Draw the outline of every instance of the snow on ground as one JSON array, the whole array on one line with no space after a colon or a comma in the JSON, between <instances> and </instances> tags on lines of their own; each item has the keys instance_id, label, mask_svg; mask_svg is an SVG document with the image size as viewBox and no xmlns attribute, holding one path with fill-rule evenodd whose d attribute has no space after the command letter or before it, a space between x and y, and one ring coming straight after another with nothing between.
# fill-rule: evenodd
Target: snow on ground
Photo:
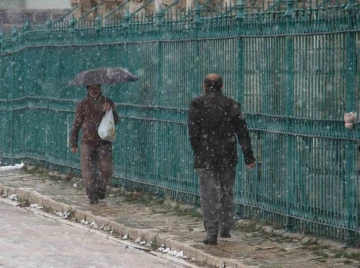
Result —
<instances>
[{"instance_id":1,"label":"snow on ground","mask_svg":"<svg viewBox=\"0 0 360 268\"><path fill-rule=\"evenodd\" d=\"M20 168L24 167L24 163L20 163L22 164L16 164L12 166L0 166L0 171L11 170L18 169L22 169Z\"/></svg>"}]
</instances>

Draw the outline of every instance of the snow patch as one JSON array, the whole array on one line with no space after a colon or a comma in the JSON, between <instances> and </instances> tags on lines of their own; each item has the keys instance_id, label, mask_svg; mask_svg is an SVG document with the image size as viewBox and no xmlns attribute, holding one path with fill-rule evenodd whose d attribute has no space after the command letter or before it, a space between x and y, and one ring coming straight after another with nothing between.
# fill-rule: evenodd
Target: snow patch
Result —
<instances>
[{"instance_id":1,"label":"snow patch","mask_svg":"<svg viewBox=\"0 0 360 268\"><path fill-rule=\"evenodd\" d=\"M128 234L127 234L123 236L122 239L124 240L128 239Z\"/></svg>"},{"instance_id":2,"label":"snow patch","mask_svg":"<svg viewBox=\"0 0 360 268\"><path fill-rule=\"evenodd\" d=\"M90 224L87 222L89 221L87 221L83 219L82 219L80 223L86 225Z\"/></svg>"},{"instance_id":3,"label":"snow patch","mask_svg":"<svg viewBox=\"0 0 360 268\"><path fill-rule=\"evenodd\" d=\"M8 199L12 200L17 201L18 199L17 195L15 194L12 195L8 197L10 198Z\"/></svg>"},{"instance_id":4,"label":"snow patch","mask_svg":"<svg viewBox=\"0 0 360 268\"><path fill-rule=\"evenodd\" d=\"M70 217L70 212L53 212L56 214L61 217L61 218L66 219Z\"/></svg>"},{"instance_id":5,"label":"snow patch","mask_svg":"<svg viewBox=\"0 0 360 268\"><path fill-rule=\"evenodd\" d=\"M31 206L29 207L39 209L43 209L43 207L35 203L29 205Z\"/></svg>"},{"instance_id":6,"label":"snow patch","mask_svg":"<svg viewBox=\"0 0 360 268\"><path fill-rule=\"evenodd\" d=\"M13 166L4 166L0 167L0 170L5 171L5 170L9 170L20 169L24 167L24 163L23 162L20 164L16 164Z\"/></svg>"},{"instance_id":7,"label":"snow patch","mask_svg":"<svg viewBox=\"0 0 360 268\"><path fill-rule=\"evenodd\" d=\"M91 228L95 228L98 229L99 228L95 222L92 222L89 227Z\"/></svg>"}]
</instances>

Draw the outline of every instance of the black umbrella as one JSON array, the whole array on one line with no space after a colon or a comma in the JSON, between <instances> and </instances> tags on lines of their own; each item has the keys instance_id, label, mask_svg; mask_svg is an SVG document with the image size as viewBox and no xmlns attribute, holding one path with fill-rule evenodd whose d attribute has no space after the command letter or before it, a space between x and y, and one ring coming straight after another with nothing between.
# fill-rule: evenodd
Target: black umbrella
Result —
<instances>
[{"instance_id":1,"label":"black umbrella","mask_svg":"<svg viewBox=\"0 0 360 268\"><path fill-rule=\"evenodd\" d=\"M87 70L80 73L69 83L70 86L75 85L83 86L97 84L114 84L128 82L136 81L139 79L127 70L123 68L117 67L119 68L109 67L99 67L101 68L91 69Z\"/></svg>"}]
</instances>

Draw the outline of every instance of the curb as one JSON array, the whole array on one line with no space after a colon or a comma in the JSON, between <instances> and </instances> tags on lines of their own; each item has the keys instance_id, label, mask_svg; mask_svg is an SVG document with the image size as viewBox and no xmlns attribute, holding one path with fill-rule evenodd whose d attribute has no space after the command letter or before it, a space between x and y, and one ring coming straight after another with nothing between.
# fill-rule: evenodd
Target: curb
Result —
<instances>
[{"instance_id":1,"label":"curb","mask_svg":"<svg viewBox=\"0 0 360 268\"><path fill-rule=\"evenodd\" d=\"M73 219L77 221L85 220L89 222L95 222L97 226L101 226L106 230L112 231L115 233L123 235L128 234L129 238L133 241L140 237L142 239L148 241L153 241L158 245L164 244L167 247L177 251L183 251L190 259L195 259L196 262L200 262L211 267L224 267L225 263L227 268L249 268L255 266L249 266L239 263L233 262L232 260L215 257L178 241L173 240L166 235L160 235L145 229L142 230L131 228L100 216L96 216L88 212L81 211L63 203L57 202L48 197L41 195L35 191L23 188L14 188L0 185L0 196L4 195L9 196L15 194L23 201L27 201L30 205L35 203L49 210L66 213L66 212L70 212Z\"/></svg>"}]
</instances>

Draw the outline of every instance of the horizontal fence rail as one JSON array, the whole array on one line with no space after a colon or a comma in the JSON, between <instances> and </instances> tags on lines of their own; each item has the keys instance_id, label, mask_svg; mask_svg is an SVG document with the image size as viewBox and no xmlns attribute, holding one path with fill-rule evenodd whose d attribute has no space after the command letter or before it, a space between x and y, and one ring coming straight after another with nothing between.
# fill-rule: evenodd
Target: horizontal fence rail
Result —
<instances>
[{"instance_id":1,"label":"horizontal fence rail","mask_svg":"<svg viewBox=\"0 0 360 268\"><path fill-rule=\"evenodd\" d=\"M357 126L350 130L344 127L343 117L346 112L359 112L360 80L360 5L358 1L301 1L231 1L230 5L211 4L211 1L197 2L187 9L176 9L179 3L175 1L172 6L150 15L142 10L132 13L127 9L127 3L108 14L104 20L100 15L94 20L88 20L86 15L79 21L68 13L59 21L36 26L25 23L21 30L15 28L10 36L0 36L0 153L2 164L23 160L43 164L65 171L79 171L79 155L70 154L69 139L76 103L86 95L85 87L68 87L69 81L82 70L103 66L119 66L127 68L139 77L139 81L132 83L104 86L104 94L112 98L121 117L113 147L115 164L113 183L147 190L195 205L199 205L198 183L187 134L187 117L189 101L202 93L202 80L205 74L216 71L224 78L224 94L239 101L246 116L258 165L253 171L247 171L240 152L235 190L236 212L237 217L256 217L268 222L284 226L288 229L317 234L351 242L359 242L359 205L358 186L360 133Z\"/></svg>"}]
</instances>

